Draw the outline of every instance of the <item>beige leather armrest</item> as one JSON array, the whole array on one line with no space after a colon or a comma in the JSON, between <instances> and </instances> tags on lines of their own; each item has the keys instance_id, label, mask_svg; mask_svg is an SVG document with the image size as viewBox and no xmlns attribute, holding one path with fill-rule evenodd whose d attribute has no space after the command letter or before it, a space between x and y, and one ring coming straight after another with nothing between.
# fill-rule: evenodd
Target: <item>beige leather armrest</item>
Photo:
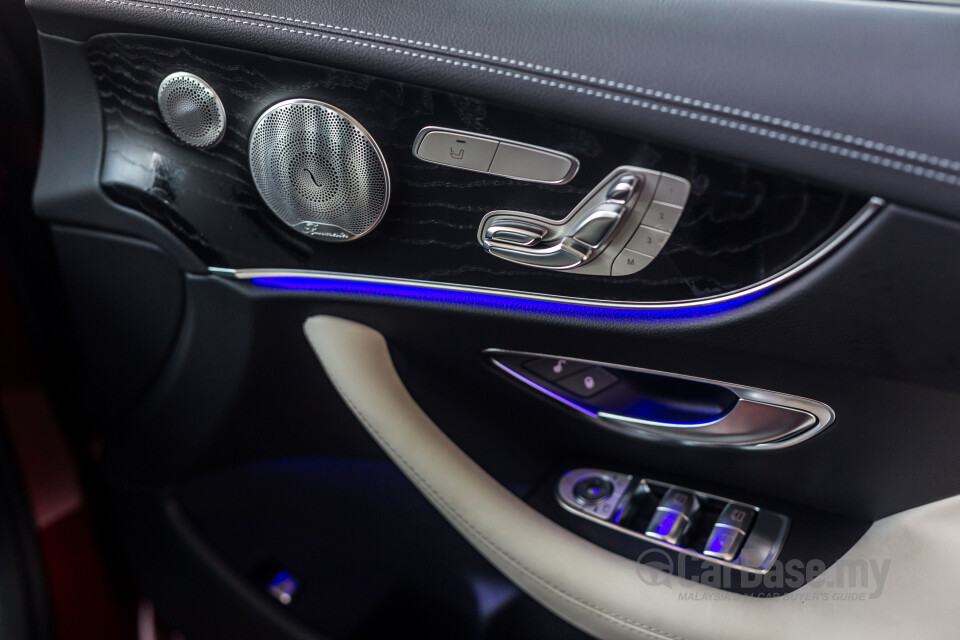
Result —
<instances>
[{"instance_id":1,"label":"beige leather armrest","mask_svg":"<svg viewBox=\"0 0 960 640\"><path fill-rule=\"evenodd\" d=\"M509 578L551 611L588 633L602 639L639 638L699 639L852 638L956 637L960 614L954 602L955 577L960 575L960 498L955 497L901 513L875 523L843 560L884 563L890 571L865 600L848 601L833 594L846 592L823 586L850 578L839 574L836 564L815 581L785 597L766 599L739 597L689 581L671 578L672 587L652 585L640 579L637 563L605 550L553 523L502 487L442 433L409 395L393 366L384 338L373 329L344 319L320 315L305 322L305 334L336 389L365 428L403 472L458 531Z\"/></svg>"}]
</instances>

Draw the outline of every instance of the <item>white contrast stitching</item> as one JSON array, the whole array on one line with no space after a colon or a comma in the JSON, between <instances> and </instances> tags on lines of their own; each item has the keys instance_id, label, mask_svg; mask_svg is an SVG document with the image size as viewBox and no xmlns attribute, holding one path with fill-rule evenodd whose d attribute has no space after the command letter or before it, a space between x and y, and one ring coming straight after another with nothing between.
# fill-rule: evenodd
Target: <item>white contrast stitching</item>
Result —
<instances>
[{"instance_id":1,"label":"white contrast stitching","mask_svg":"<svg viewBox=\"0 0 960 640\"><path fill-rule=\"evenodd\" d=\"M725 114L832 140L836 142L906 158L917 162L955 171L960 171L960 162L856 136L796 122L791 120L643 87L524 61L422 41L319 22L216 5L179 0L163 0L167 3L224 11L322 28L359 36L384 39L408 45L428 48L503 64L519 66L541 73L552 74L585 82L590 82L616 90L629 92L664 101Z\"/></svg>"},{"instance_id":2,"label":"white contrast stitching","mask_svg":"<svg viewBox=\"0 0 960 640\"><path fill-rule=\"evenodd\" d=\"M718 115L699 113L686 108L658 104L651 101L528 74L438 55L418 52L382 44L373 43L348 37L298 29L231 17L176 8L132 0L99 0L108 4L126 5L240 24L334 41L490 73L638 107L652 111L727 128L876 165L954 186L960 184L960 176L909 162L880 156L869 151L861 151L791 133L772 130L768 127L734 121ZM945 169L960 170L960 162L865 139L742 110L605 80L601 78L583 76L570 72L532 65L538 69L594 82L622 86L624 90L650 92L655 99L681 102L696 108L720 111L735 117L760 120L771 125L795 129L810 135L835 138L839 143L908 158L917 162L937 165ZM428 43L416 42L393 36L372 35L394 41L439 48L445 51L518 65L531 65L522 61L501 58ZM185 0L167 0L174 2L262 16L268 15L220 7L190 3ZM307 23L362 35L370 32L313 23ZM307 22L288 18L302 24Z\"/></svg>"}]
</instances>

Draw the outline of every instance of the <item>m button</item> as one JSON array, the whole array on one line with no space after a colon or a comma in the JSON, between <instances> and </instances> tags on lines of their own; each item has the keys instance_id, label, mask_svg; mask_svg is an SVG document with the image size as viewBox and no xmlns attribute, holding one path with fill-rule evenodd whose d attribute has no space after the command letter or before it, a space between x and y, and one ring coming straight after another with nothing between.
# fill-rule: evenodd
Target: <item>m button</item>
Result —
<instances>
[{"instance_id":1,"label":"m button","mask_svg":"<svg viewBox=\"0 0 960 640\"><path fill-rule=\"evenodd\" d=\"M630 275L639 271L648 265L653 259L653 257L627 249L624 249L617 257L612 266L611 276L621 276Z\"/></svg>"}]
</instances>

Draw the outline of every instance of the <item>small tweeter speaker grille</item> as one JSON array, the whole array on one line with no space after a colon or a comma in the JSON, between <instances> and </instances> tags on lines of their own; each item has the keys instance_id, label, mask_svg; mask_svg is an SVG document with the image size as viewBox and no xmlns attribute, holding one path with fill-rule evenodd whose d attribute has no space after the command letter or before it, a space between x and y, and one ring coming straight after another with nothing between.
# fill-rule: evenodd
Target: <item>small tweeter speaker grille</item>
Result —
<instances>
[{"instance_id":1,"label":"small tweeter speaker grille","mask_svg":"<svg viewBox=\"0 0 960 640\"><path fill-rule=\"evenodd\" d=\"M353 117L330 105L309 99L294 99L275 104L259 117L251 132L249 152L250 167L256 187L270 209L282 220L297 231L320 240L338 242L353 240L370 232L382 219L389 201L390 185L388 170L382 153L368 132Z\"/></svg>"},{"instance_id":2,"label":"small tweeter speaker grille","mask_svg":"<svg viewBox=\"0 0 960 640\"><path fill-rule=\"evenodd\" d=\"M177 72L167 76L161 83L158 90L158 103L163 120L176 137L188 145L200 148L209 148L215 146L222 138L225 130L226 118L222 102L214 90L203 80L197 76L186 72Z\"/></svg>"}]
</instances>

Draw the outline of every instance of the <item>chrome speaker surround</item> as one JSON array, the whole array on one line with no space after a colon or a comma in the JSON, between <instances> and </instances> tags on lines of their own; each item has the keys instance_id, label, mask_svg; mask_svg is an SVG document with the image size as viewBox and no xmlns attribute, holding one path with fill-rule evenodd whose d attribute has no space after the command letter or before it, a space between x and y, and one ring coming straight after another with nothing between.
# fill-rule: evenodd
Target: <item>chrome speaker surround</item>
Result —
<instances>
[{"instance_id":1,"label":"chrome speaker surround","mask_svg":"<svg viewBox=\"0 0 960 640\"><path fill-rule=\"evenodd\" d=\"M372 231L382 219L389 201L390 183L388 169L382 153L370 134L352 117L329 104L307 99L291 99L272 105L256 121L250 134L249 161L254 183L268 207L289 226L301 233L322 241L343 242L358 238Z\"/></svg>"},{"instance_id":2,"label":"chrome speaker surround","mask_svg":"<svg viewBox=\"0 0 960 640\"><path fill-rule=\"evenodd\" d=\"M164 78L158 89L157 99L161 115L166 125L175 136L183 142L194 147L204 149L213 147L221 141L226 128L226 117L223 105L219 97L212 87L199 77L188 72L175 72Z\"/></svg>"}]
</instances>

